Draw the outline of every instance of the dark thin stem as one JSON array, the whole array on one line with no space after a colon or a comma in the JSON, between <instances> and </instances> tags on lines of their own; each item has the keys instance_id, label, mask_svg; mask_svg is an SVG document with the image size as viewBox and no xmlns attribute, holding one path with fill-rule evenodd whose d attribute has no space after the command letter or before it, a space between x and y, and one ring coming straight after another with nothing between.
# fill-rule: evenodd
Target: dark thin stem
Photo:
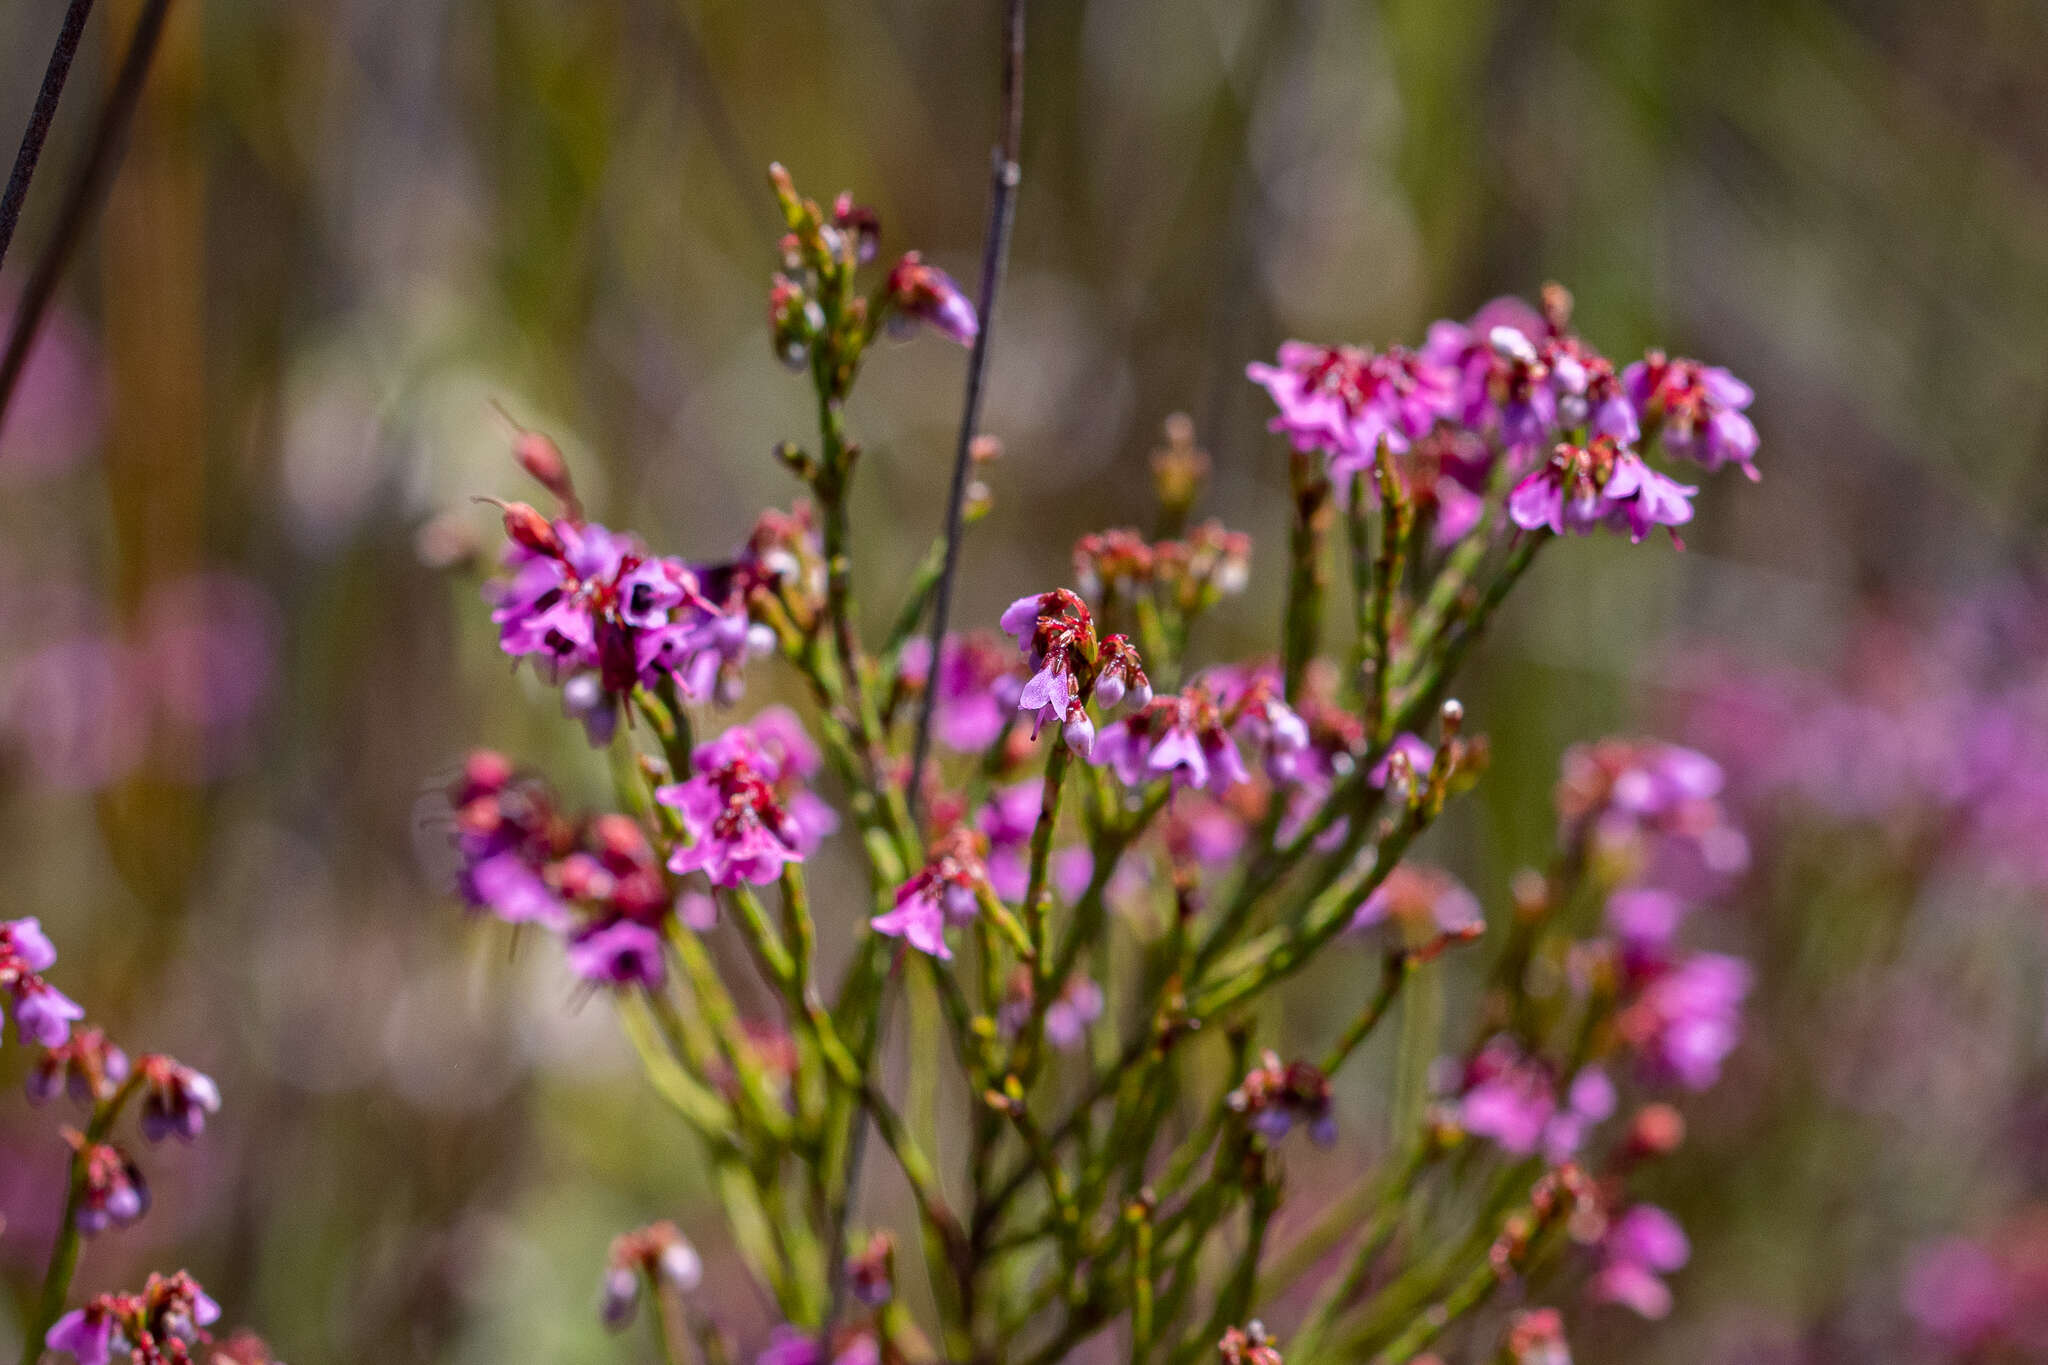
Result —
<instances>
[{"instance_id":1,"label":"dark thin stem","mask_svg":"<svg viewBox=\"0 0 2048 1365\"><path fill-rule=\"evenodd\" d=\"M64 201L54 233L38 261L20 300L0 363L0 426L49 302L94 209L104 197L157 47L171 0L146 0L132 33L116 83L93 132L86 160Z\"/></svg>"},{"instance_id":2,"label":"dark thin stem","mask_svg":"<svg viewBox=\"0 0 2048 1365\"><path fill-rule=\"evenodd\" d=\"M94 0L71 0L50 58L38 96L0 203L0 263L4 260L20 215L48 131L53 119Z\"/></svg>"},{"instance_id":3,"label":"dark thin stem","mask_svg":"<svg viewBox=\"0 0 2048 1365\"><path fill-rule=\"evenodd\" d=\"M941 651L950 613L953 586L956 575L972 443L978 427L997 298L1015 214L1015 195L1021 181L1025 15L1025 0L1008 0L1005 12L1001 128L992 159L991 194L977 302L979 326L970 353L963 406L947 500L942 567L934 598L927 683L918 711L906 800L913 824L920 818L923 773L928 754Z\"/></svg>"}]
</instances>

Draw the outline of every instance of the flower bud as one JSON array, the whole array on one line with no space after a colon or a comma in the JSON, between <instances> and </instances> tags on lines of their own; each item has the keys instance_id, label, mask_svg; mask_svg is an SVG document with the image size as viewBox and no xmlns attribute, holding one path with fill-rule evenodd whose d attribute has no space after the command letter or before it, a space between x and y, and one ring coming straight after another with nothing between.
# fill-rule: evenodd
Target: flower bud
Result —
<instances>
[{"instance_id":1,"label":"flower bud","mask_svg":"<svg viewBox=\"0 0 2048 1365\"><path fill-rule=\"evenodd\" d=\"M971 345L979 332L979 323L974 306L946 272L923 262L919 253L914 251L905 254L891 271L887 283L887 299L900 317L924 323L960 345Z\"/></svg>"},{"instance_id":2,"label":"flower bud","mask_svg":"<svg viewBox=\"0 0 2048 1365\"><path fill-rule=\"evenodd\" d=\"M534 552L558 559L563 553L561 542L551 523L530 505L520 502L500 503L506 535L516 543Z\"/></svg>"},{"instance_id":3,"label":"flower bud","mask_svg":"<svg viewBox=\"0 0 2048 1365\"><path fill-rule=\"evenodd\" d=\"M641 1291L640 1277L633 1269L623 1266L615 1266L606 1270L599 1315L606 1329L615 1332L620 1331L630 1325L636 1313Z\"/></svg>"},{"instance_id":4,"label":"flower bud","mask_svg":"<svg viewBox=\"0 0 2048 1365\"><path fill-rule=\"evenodd\" d=\"M543 433L522 430L515 437L513 449L515 459L527 473L558 499L567 515L575 518L580 512L578 501L564 456L556 443Z\"/></svg>"},{"instance_id":5,"label":"flower bud","mask_svg":"<svg viewBox=\"0 0 2048 1365\"><path fill-rule=\"evenodd\" d=\"M1092 756L1096 735L1096 727L1085 711L1077 708L1065 725L1063 732L1064 741L1071 750L1083 758Z\"/></svg>"}]
</instances>

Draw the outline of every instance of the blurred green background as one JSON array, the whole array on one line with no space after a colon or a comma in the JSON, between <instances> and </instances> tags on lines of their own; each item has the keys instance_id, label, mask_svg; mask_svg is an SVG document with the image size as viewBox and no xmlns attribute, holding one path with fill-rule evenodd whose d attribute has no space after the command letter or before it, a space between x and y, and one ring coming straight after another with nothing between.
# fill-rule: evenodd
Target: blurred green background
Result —
<instances>
[{"instance_id":1,"label":"blurred green background","mask_svg":"<svg viewBox=\"0 0 2048 1365\"><path fill-rule=\"evenodd\" d=\"M220 1078L228 1108L201 1144L149 1156L158 1207L140 1228L91 1245L80 1285L100 1289L183 1263L292 1362L635 1359L640 1343L603 1344L592 1306L607 1238L695 1200L690 1148L638 1086L601 1006L578 1009L553 957L475 932L439 891L435 791L470 744L504 747L595 800L602 767L528 676L510 676L467 575L442 566L492 529L471 494L527 496L491 402L562 440L596 517L689 557L728 551L761 506L793 496L770 445L808 431L807 389L770 357L763 297L778 225L762 171L778 158L818 197L849 187L882 215L885 251L909 248L972 280L994 127L998 6L933 0L759 5L698 0L180 0L113 194L67 282L34 410L0 446L0 856L10 871L0 915L40 915L64 952L56 979L136 1049L168 1049ZM1857 605L2034 572L2048 487L2048 11L2025 0L1601 0L1572 4L1439 0L1068 0L1032 8L1022 206L994 346L995 515L968 546L960 619L1059 579L1077 532L1139 516L1161 419L1185 409L1216 462L1208 508L1257 538L1253 585L1212 639L1219 657L1273 647L1286 465L1242 366L1289 336L1384 343L1554 278L1576 291L1580 329L1616 357L1656 343L1727 365L1757 387L1765 482L1715 481L1683 554L1587 542L1548 557L1464 693L1498 760L1442 849L1496 905L1509 872L1548 847L1548 789L1564 744L1668 715L1675 643L1708 639L1797 663L1831 660ZM1952 1144L1908 1185L1865 1160L1897 1125L1801 1111L1738 1079L1666 1182L1700 1242L1673 1321L1651 1332L1603 1318L1582 1359L1833 1359L1851 1343L1918 1358L1881 1327L1910 1240L2020 1197L1989 1156ZM932 340L879 354L852 407L864 443L859 574L875 588L899 582L937 525L965 354ZM46 1115L0 1104L0 1271L18 1288L40 1266L61 1153ZM8 290L42 246L136 0L101 0L10 261ZM62 4L25 0L0 8L0 136L24 122ZM1878 913L1887 863L1852 840L1774 907L1843 922ZM2024 1059L2039 1050L2038 1001L2000 996L1961 1037ZM38 685L32 659L77 635L119 656L103 687ZM1829 1026L1768 984L1752 1052ZM2017 1061L1951 1119L1967 1126L2029 1087ZM1870 1235L1843 1232L1880 1189L1889 1211ZM7 1046L0 1079L15 1094L24 1049ZM684 1221L711 1248L716 1222L702 1209Z\"/></svg>"}]
</instances>

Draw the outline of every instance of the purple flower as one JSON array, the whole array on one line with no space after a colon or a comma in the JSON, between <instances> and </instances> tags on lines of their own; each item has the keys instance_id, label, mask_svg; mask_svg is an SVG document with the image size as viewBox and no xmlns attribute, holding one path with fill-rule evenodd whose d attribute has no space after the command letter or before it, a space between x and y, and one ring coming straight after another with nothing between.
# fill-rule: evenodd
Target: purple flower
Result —
<instances>
[{"instance_id":1,"label":"purple flower","mask_svg":"<svg viewBox=\"0 0 2048 1365\"><path fill-rule=\"evenodd\" d=\"M1725 369L1653 351L1623 371L1622 384L1646 426L1655 427L1666 450L1714 472L1731 463L1740 466L1751 480L1760 477L1753 462L1760 443L1756 429L1744 412L1754 399L1752 389Z\"/></svg>"},{"instance_id":2,"label":"purple flower","mask_svg":"<svg viewBox=\"0 0 2048 1365\"><path fill-rule=\"evenodd\" d=\"M1606 910L1606 922L1633 962L1659 961L1664 958L1685 918L1687 907L1682 899L1670 891L1653 887L1625 887L1610 895Z\"/></svg>"},{"instance_id":3,"label":"purple flower","mask_svg":"<svg viewBox=\"0 0 2048 1365\"><path fill-rule=\"evenodd\" d=\"M1418 783L1429 772L1434 762L1435 750L1428 742L1411 733L1403 732L1395 736L1386 753L1368 773L1368 779L1373 786L1385 788L1393 771L1395 755L1400 755L1405 761L1410 772Z\"/></svg>"},{"instance_id":4,"label":"purple flower","mask_svg":"<svg viewBox=\"0 0 2048 1365\"><path fill-rule=\"evenodd\" d=\"M104 1306L96 1303L65 1313L52 1326L44 1338L48 1350L72 1354L80 1365L109 1365L115 1324L113 1314Z\"/></svg>"},{"instance_id":5,"label":"purple flower","mask_svg":"<svg viewBox=\"0 0 2048 1365\"><path fill-rule=\"evenodd\" d=\"M899 675L907 681L938 688L934 714L934 734L940 743L957 752L980 753L1002 736L1016 706L1011 663L984 637L948 636L942 649L936 681L931 680L929 640L918 636L905 644L899 658ZM1002 695L1007 683L1010 696Z\"/></svg>"},{"instance_id":6,"label":"purple flower","mask_svg":"<svg viewBox=\"0 0 2048 1365\"><path fill-rule=\"evenodd\" d=\"M1356 469L1369 468L1381 442L1397 454L1430 431L1439 418L1452 415L1456 398L1452 374L1430 357L1397 347L1381 353L1350 346L1330 347L1291 340L1280 345L1276 365L1248 364L1247 376L1267 390L1278 410L1268 429L1287 436L1298 451L1327 453L1332 476L1342 483Z\"/></svg>"},{"instance_id":7,"label":"purple flower","mask_svg":"<svg viewBox=\"0 0 2048 1365\"><path fill-rule=\"evenodd\" d=\"M979 329L975 307L946 272L923 262L918 251L907 252L890 271L885 289L895 315L891 323L900 318L923 323L961 345L972 345Z\"/></svg>"},{"instance_id":8,"label":"purple flower","mask_svg":"<svg viewBox=\"0 0 2048 1365\"><path fill-rule=\"evenodd\" d=\"M586 981L613 986L643 985L649 988L659 988L666 976L660 936L651 927L631 920L621 919L572 938L567 949L571 968Z\"/></svg>"},{"instance_id":9,"label":"purple flower","mask_svg":"<svg viewBox=\"0 0 2048 1365\"><path fill-rule=\"evenodd\" d=\"M1696 1091L1710 1088L1718 1078L1722 1063L1740 1039L1741 1008L1751 982L1751 970L1743 960L1718 953L1697 953L1652 978L1616 1021L1623 1038L1637 1049L1650 1073Z\"/></svg>"},{"instance_id":10,"label":"purple flower","mask_svg":"<svg viewBox=\"0 0 2048 1365\"><path fill-rule=\"evenodd\" d=\"M1198 683L1177 696L1158 697L1141 709L1105 727L1098 735L1091 758L1096 764L1107 766L1128 786L1141 786L1163 777L1177 788L1201 788L1218 795L1250 778L1236 744L1225 729L1215 701Z\"/></svg>"},{"instance_id":11,"label":"purple flower","mask_svg":"<svg viewBox=\"0 0 2048 1365\"><path fill-rule=\"evenodd\" d=\"M147 1187L139 1168L115 1147L106 1144L88 1145L83 1136L66 1131L82 1155L83 1181L74 1223L83 1235L92 1237L112 1226L123 1226L139 1220L147 1210L149 1201Z\"/></svg>"},{"instance_id":12,"label":"purple flower","mask_svg":"<svg viewBox=\"0 0 2048 1365\"><path fill-rule=\"evenodd\" d=\"M979 911L978 890L988 881L973 831L957 827L934 845L928 864L897 889L894 909L870 920L870 925L878 934L902 938L912 947L944 962L953 956L943 934L948 925L971 922Z\"/></svg>"},{"instance_id":13,"label":"purple flower","mask_svg":"<svg viewBox=\"0 0 2048 1365\"><path fill-rule=\"evenodd\" d=\"M84 1009L36 975L22 975L12 983L14 1023L23 1042L48 1048L62 1045L68 1037L71 1023L84 1017Z\"/></svg>"},{"instance_id":14,"label":"purple flower","mask_svg":"<svg viewBox=\"0 0 2048 1365\"><path fill-rule=\"evenodd\" d=\"M689 842L677 848L669 860L669 869L678 874L702 869L715 886L774 882L785 864L800 862L837 823L830 811L796 783L816 767L817 755L793 715L766 711L751 725L735 726L694 752L695 773L684 781L659 788L656 799L680 813Z\"/></svg>"},{"instance_id":15,"label":"purple flower","mask_svg":"<svg viewBox=\"0 0 2048 1365\"><path fill-rule=\"evenodd\" d=\"M1403 863L1396 865L1381 884L1356 909L1350 927L1359 931L1390 919L1408 931L1411 939L1434 937L1455 938L1475 936L1485 925L1478 899L1456 879L1440 869Z\"/></svg>"},{"instance_id":16,"label":"purple flower","mask_svg":"<svg viewBox=\"0 0 2048 1365\"><path fill-rule=\"evenodd\" d=\"M216 1084L209 1076L161 1054L146 1054L136 1064L145 1089L140 1127L146 1140L153 1144L173 1135L188 1142L200 1136L208 1116L219 1111L222 1101Z\"/></svg>"},{"instance_id":17,"label":"purple flower","mask_svg":"<svg viewBox=\"0 0 2048 1365\"><path fill-rule=\"evenodd\" d=\"M0 923L0 983L7 982L9 971L27 974L47 971L56 963L57 955L54 945L42 929L37 918L28 917Z\"/></svg>"},{"instance_id":18,"label":"purple flower","mask_svg":"<svg viewBox=\"0 0 2048 1365\"><path fill-rule=\"evenodd\" d=\"M1558 392L1537 344L1551 330L1541 315L1518 299L1497 299L1484 306L1467 324L1441 320L1430 327L1423 353L1431 362L1455 377L1452 416L1470 429L1495 436L1509 451L1531 451L1552 438L1558 427Z\"/></svg>"},{"instance_id":19,"label":"purple flower","mask_svg":"<svg viewBox=\"0 0 2048 1365\"><path fill-rule=\"evenodd\" d=\"M1099 985L1086 976L1076 976L1070 980L1057 999L1047 1008L1043 1024L1046 1039L1055 1049L1070 1050L1082 1045L1088 1028L1101 1016L1104 1006L1104 995Z\"/></svg>"},{"instance_id":20,"label":"purple flower","mask_svg":"<svg viewBox=\"0 0 2048 1365\"><path fill-rule=\"evenodd\" d=\"M1690 1244L1682 1228L1671 1215L1654 1205L1636 1204L1611 1223L1601 1245L1602 1264L1588 1285L1588 1294L1597 1302L1621 1303L1647 1319L1660 1319L1670 1312L1671 1293L1661 1277L1682 1268L1690 1258Z\"/></svg>"},{"instance_id":21,"label":"purple flower","mask_svg":"<svg viewBox=\"0 0 2048 1365\"><path fill-rule=\"evenodd\" d=\"M1507 1152L1523 1157L1534 1153L1543 1145L1544 1137L1558 1106L1548 1069L1521 1059L1510 1047L1496 1040L1475 1059L1472 1079L1458 1103L1459 1123L1468 1133L1490 1139Z\"/></svg>"},{"instance_id":22,"label":"purple flower","mask_svg":"<svg viewBox=\"0 0 2048 1365\"><path fill-rule=\"evenodd\" d=\"M1508 495L1509 517L1524 530L1548 529L1557 534L1586 534L1601 526L1624 530L1638 543L1657 525L1674 527L1691 521L1690 496L1697 491L1649 468L1640 458L1608 437L1596 437L1588 445L1558 444L1550 459L1522 479Z\"/></svg>"},{"instance_id":23,"label":"purple flower","mask_svg":"<svg viewBox=\"0 0 2048 1365\"><path fill-rule=\"evenodd\" d=\"M1074 593L1063 589L1014 601L999 618L1002 630L1016 637L1033 673L1018 695L1017 709L1032 713L1034 738L1046 722L1065 723L1082 704L1081 690L1098 653L1091 616L1085 603Z\"/></svg>"}]
</instances>

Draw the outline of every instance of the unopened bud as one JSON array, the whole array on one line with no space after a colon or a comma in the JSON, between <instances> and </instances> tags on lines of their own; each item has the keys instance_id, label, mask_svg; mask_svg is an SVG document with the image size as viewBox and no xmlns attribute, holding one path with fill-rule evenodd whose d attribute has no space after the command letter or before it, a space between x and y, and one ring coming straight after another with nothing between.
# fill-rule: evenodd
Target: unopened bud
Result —
<instances>
[{"instance_id":1,"label":"unopened bud","mask_svg":"<svg viewBox=\"0 0 2048 1365\"><path fill-rule=\"evenodd\" d=\"M615 1332L621 1331L631 1324L636 1314L641 1290L640 1276L632 1269L624 1266L614 1266L607 1270L604 1277L600 1311L600 1317L606 1329Z\"/></svg>"},{"instance_id":2,"label":"unopened bud","mask_svg":"<svg viewBox=\"0 0 2048 1365\"><path fill-rule=\"evenodd\" d=\"M973 437L969 445L969 459L976 464L984 464L992 462L1000 458L1004 452L1004 447L1000 438L992 434L982 433Z\"/></svg>"},{"instance_id":3,"label":"unopened bud","mask_svg":"<svg viewBox=\"0 0 2048 1365\"><path fill-rule=\"evenodd\" d=\"M564 456L556 443L544 433L521 430L515 438L513 448L514 457L524 470L559 500L566 513L573 517L579 513L578 501Z\"/></svg>"},{"instance_id":4,"label":"unopened bud","mask_svg":"<svg viewBox=\"0 0 2048 1365\"><path fill-rule=\"evenodd\" d=\"M1671 1105L1659 1102L1646 1105L1636 1114L1629 1131L1628 1146L1632 1152L1645 1156L1664 1156L1674 1151L1683 1143L1685 1135L1685 1121L1681 1113Z\"/></svg>"},{"instance_id":5,"label":"unopened bud","mask_svg":"<svg viewBox=\"0 0 2048 1365\"><path fill-rule=\"evenodd\" d=\"M1091 756L1096 736L1096 726L1083 710L1077 708L1064 727L1063 736L1068 748L1085 759Z\"/></svg>"},{"instance_id":6,"label":"unopened bud","mask_svg":"<svg viewBox=\"0 0 2048 1365\"><path fill-rule=\"evenodd\" d=\"M530 505L518 502L501 504L504 528L508 537L525 548L546 556L559 558L563 552L560 540L551 523Z\"/></svg>"}]
</instances>

